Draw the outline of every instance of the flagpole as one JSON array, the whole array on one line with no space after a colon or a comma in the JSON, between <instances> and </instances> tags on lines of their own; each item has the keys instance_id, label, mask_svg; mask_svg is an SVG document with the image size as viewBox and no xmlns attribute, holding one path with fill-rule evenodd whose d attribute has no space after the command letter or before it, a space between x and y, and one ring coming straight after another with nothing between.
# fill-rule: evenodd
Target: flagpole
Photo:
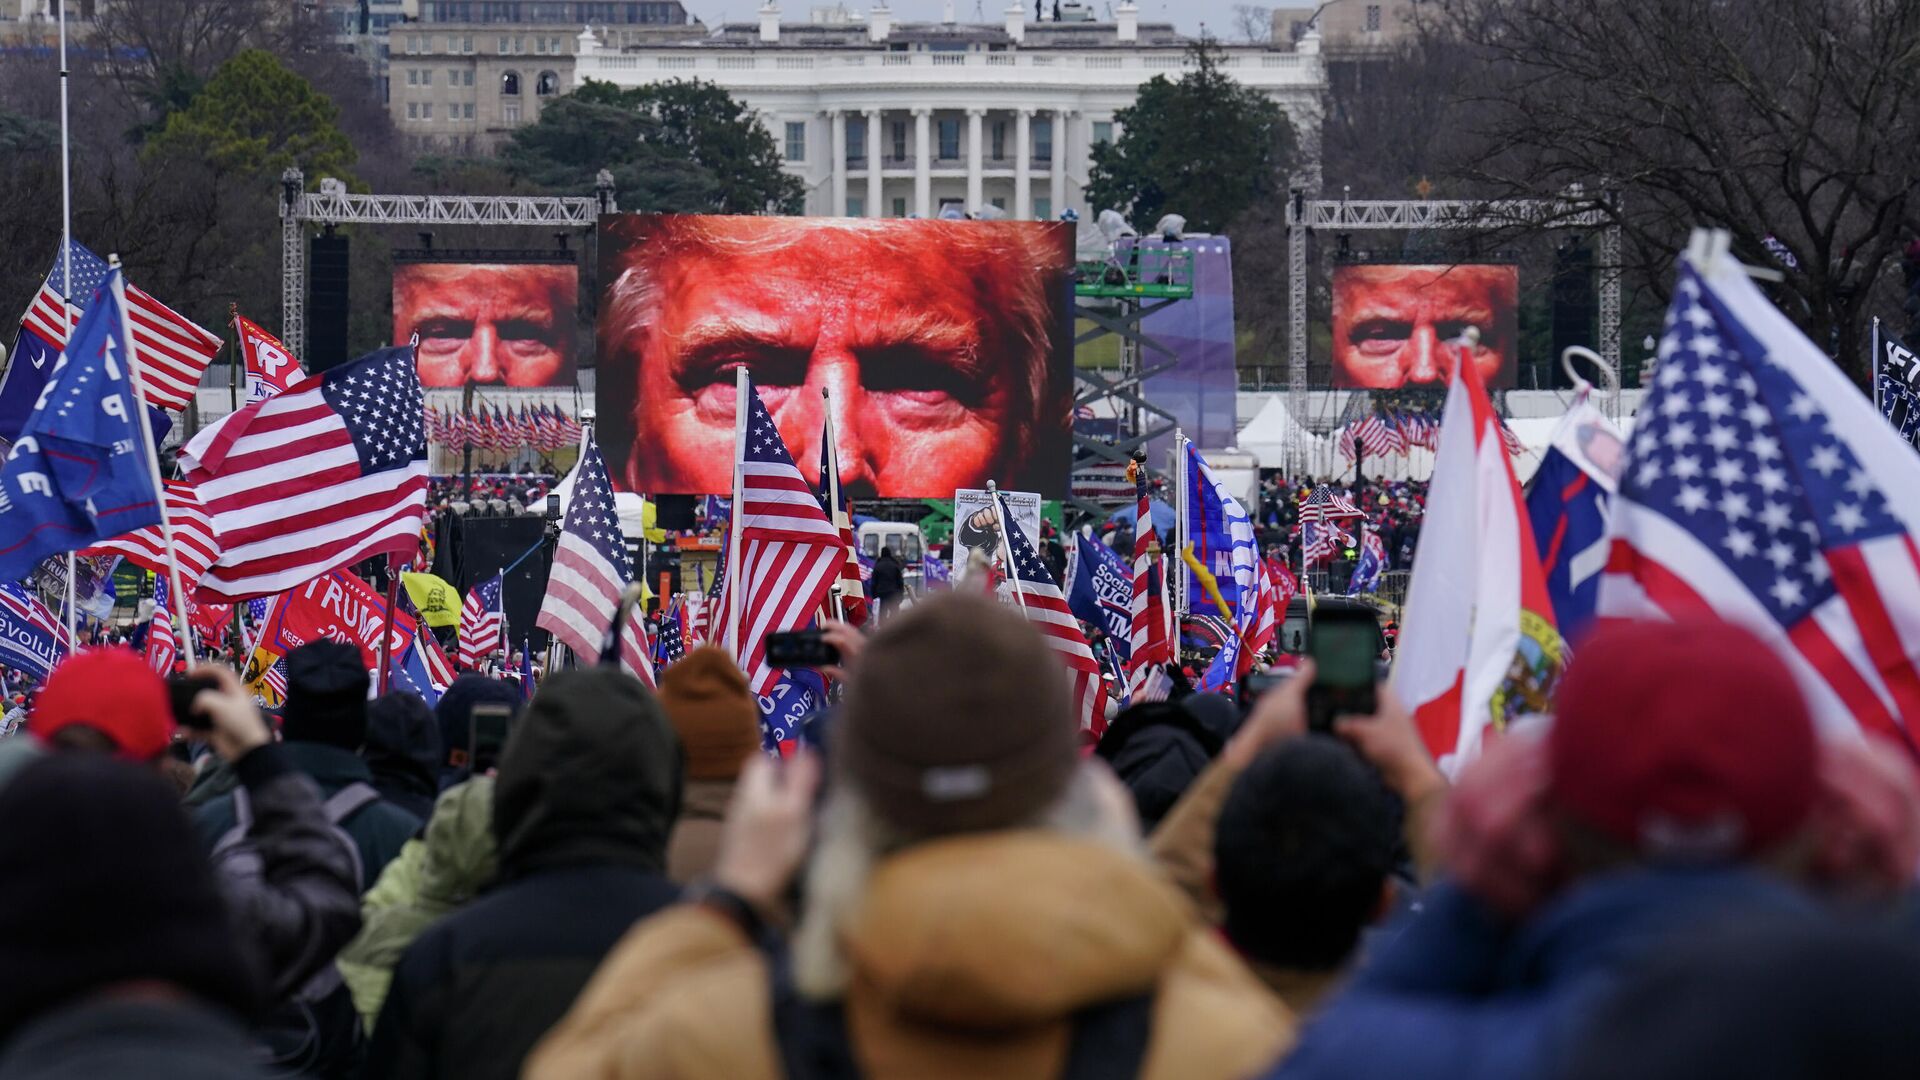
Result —
<instances>
[{"instance_id":1,"label":"flagpole","mask_svg":"<svg viewBox=\"0 0 1920 1080\"><path fill-rule=\"evenodd\" d=\"M1186 440L1181 429L1176 427L1173 438L1173 467L1176 521L1174 550L1175 560L1172 565L1179 566L1189 543L1187 535L1188 517L1187 506L1190 495L1187 489L1187 467ZM1167 589L1169 593L1177 593L1177 598L1168 597L1177 604L1178 614L1183 616L1191 613L1190 600L1190 580L1184 569L1178 575L1179 587ZM1168 578L1167 585L1172 586L1172 580ZM1136 530L1141 526L1136 521Z\"/></svg>"},{"instance_id":2,"label":"flagpole","mask_svg":"<svg viewBox=\"0 0 1920 1080\"><path fill-rule=\"evenodd\" d=\"M133 345L134 337L125 292L124 272L109 274L114 300L118 308L122 338L127 345L126 361L134 399L132 405L143 440L142 455L146 462L158 505L162 535L172 596L180 598L172 602L170 615L191 667L198 661L186 626L185 610L187 594L183 587L172 524L166 505L166 490L160 473L146 398L142 364ZM109 256L109 267L116 272L122 269L117 253ZM73 574L69 572L69 593L71 597Z\"/></svg>"},{"instance_id":3,"label":"flagpole","mask_svg":"<svg viewBox=\"0 0 1920 1080\"><path fill-rule=\"evenodd\" d=\"M745 454L747 403L750 384L747 368L743 365L736 369L736 411L731 512L732 526L729 531L728 577L725 589L728 600L728 650L745 669L739 648L741 605L741 583L739 574L742 483L742 465Z\"/></svg>"},{"instance_id":4,"label":"flagpole","mask_svg":"<svg viewBox=\"0 0 1920 1080\"><path fill-rule=\"evenodd\" d=\"M831 402L829 389L823 386L821 391L824 405L825 421L823 431L823 461L828 465L825 478L829 494L829 507L828 514L830 523L837 531L840 525L838 518L841 508L835 440ZM841 621L845 619L842 576L837 572L830 593L834 619Z\"/></svg>"},{"instance_id":5,"label":"flagpole","mask_svg":"<svg viewBox=\"0 0 1920 1080\"><path fill-rule=\"evenodd\" d=\"M988 479L987 487L994 511L994 516L1000 532L1000 547L1005 556L1009 575L1016 600L1024 616L1026 609L1022 581L1012 555L1009 530L1010 526L1006 519L1011 509L1000 498L995 480Z\"/></svg>"},{"instance_id":6,"label":"flagpole","mask_svg":"<svg viewBox=\"0 0 1920 1080\"><path fill-rule=\"evenodd\" d=\"M61 184L62 190L62 300L63 334L70 339L73 330L71 265L72 259L72 235L69 109L69 72L67 52L66 4L61 3L58 10L60 61ZM66 584L65 625L70 653L77 650L76 556L70 549L66 554ZM144 426L145 414L142 409L141 414Z\"/></svg>"},{"instance_id":7,"label":"flagpole","mask_svg":"<svg viewBox=\"0 0 1920 1080\"><path fill-rule=\"evenodd\" d=\"M1881 351L1879 339L1880 331L1880 320L1878 316L1874 316L1871 321L1869 376L1872 387L1873 403L1877 412L1885 415L1878 376L1881 362Z\"/></svg>"},{"instance_id":8,"label":"flagpole","mask_svg":"<svg viewBox=\"0 0 1920 1080\"><path fill-rule=\"evenodd\" d=\"M272 621L283 594L276 594L272 599L267 610L254 628L252 638L247 647L247 651L243 659L243 671L245 663L250 662L254 654L259 648L267 625Z\"/></svg>"},{"instance_id":9,"label":"flagpole","mask_svg":"<svg viewBox=\"0 0 1920 1080\"><path fill-rule=\"evenodd\" d=\"M244 377L241 346L242 340L237 304L229 303L229 320L234 332L233 346L229 356L230 390L230 409L237 412L239 408L239 386Z\"/></svg>"}]
</instances>

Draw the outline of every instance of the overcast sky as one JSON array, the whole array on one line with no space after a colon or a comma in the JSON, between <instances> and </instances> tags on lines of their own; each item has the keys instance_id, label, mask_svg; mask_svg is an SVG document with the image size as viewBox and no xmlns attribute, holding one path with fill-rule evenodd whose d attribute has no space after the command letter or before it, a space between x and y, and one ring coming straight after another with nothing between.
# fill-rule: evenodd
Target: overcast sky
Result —
<instances>
[{"instance_id":1,"label":"overcast sky","mask_svg":"<svg viewBox=\"0 0 1920 1080\"><path fill-rule=\"evenodd\" d=\"M1208 32L1224 39L1234 39L1234 0L1182 0L1178 4L1165 0L1136 0L1141 9L1141 21L1172 22L1182 33L1199 34L1203 23ZM753 21L759 0L687 0L687 9L711 27L725 21L740 22ZM999 22L1008 0L953 0L957 20L965 22ZM891 0L896 21L934 21L942 18L943 0ZM780 0L783 21L801 21L814 6L832 6L832 0ZM1092 0L1097 18L1108 19L1111 5L1119 0ZM869 0L847 3L850 10L863 13L871 6ZM1034 0L1024 0L1030 6Z\"/></svg>"}]
</instances>

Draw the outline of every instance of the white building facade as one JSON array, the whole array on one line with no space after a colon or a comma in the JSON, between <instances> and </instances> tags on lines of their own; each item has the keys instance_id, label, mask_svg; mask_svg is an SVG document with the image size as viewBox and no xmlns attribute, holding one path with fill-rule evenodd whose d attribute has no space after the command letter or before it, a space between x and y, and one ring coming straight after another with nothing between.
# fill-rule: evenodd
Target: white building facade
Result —
<instances>
[{"instance_id":1,"label":"white building facade","mask_svg":"<svg viewBox=\"0 0 1920 1080\"><path fill-rule=\"evenodd\" d=\"M613 48L583 36L575 61L577 84L591 78L627 87L682 77L714 82L761 115L783 152L788 171L804 181L807 214L864 217L937 216L945 207L974 212L991 205L1018 219L1052 219L1070 208L1086 217L1085 192L1093 145L1119 137L1115 113L1133 103L1140 85L1157 75L1180 77L1190 41L1166 24L1140 24L1133 4L1122 4L1113 22L1028 20L1025 6L1008 7L1003 24L893 23L887 7L872 8L865 20L783 25L776 7L761 8L759 24L730 24L706 39ZM1231 77L1274 98L1302 133L1316 132L1325 76L1318 55L1255 46L1222 46L1223 62Z\"/></svg>"}]
</instances>

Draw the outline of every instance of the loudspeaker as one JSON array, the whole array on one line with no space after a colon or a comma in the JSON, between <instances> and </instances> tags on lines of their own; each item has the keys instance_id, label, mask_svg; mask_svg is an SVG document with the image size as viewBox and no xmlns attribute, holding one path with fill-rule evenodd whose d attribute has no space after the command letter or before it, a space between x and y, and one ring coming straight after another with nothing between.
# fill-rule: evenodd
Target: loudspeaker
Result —
<instances>
[{"instance_id":1,"label":"loudspeaker","mask_svg":"<svg viewBox=\"0 0 1920 1080\"><path fill-rule=\"evenodd\" d=\"M1598 307L1595 291L1595 275L1592 250L1575 241L1555 249L1555 270L1550 292L1552 352L1548 369L1549 387L1567 388L1570 384L1559 362L1563 350L1570 346L1596 347L1595 328Z\"/></svg>"},{"instance_id":2,"label":"loudspeaker","mask_svg":"<svg viewBox=\"0 0 1920 1080\"><path fill-rule=\"evenodd\" d=\"M349 271L349 241L346 235L315 235L310 240L309 283L306 354L303 359L310 374L324 371L348 361Z\"/></svg>"},{"instance_id":3,"label":"loudspeaker","mask_svg":"<svg viewBox=\"0 0 1920 1080\"><path fill-rule=\"evenodd\" d=\"M464 594L542 541L545 523L541 517L469 517L452 518L459 523L454 561L458 569L449 579ZM533 626L546 591L550 550L537 551L523 560L503 579L503 608L515 649L528 637L535 651L546 648L548 634Z\"/></svg>"},{"instance_id":4,"label":"loudspeaker","mask_svg":"<svg viewBox=\"0 0 1920 1080\"><path fill-rule=\"evenodd\" d=\"M695 507L699 497L687 495L662 495L653 497L656 508L656 527L674 532L695 529Z\"/></svg>"}]
</instances>

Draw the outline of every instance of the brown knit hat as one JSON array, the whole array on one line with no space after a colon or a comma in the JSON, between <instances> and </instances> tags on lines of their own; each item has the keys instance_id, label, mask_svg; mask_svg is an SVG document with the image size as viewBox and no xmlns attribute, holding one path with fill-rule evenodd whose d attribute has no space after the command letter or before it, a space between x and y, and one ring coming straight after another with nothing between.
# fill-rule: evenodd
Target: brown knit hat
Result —
<instances>
[{"instance_id":1,"label":"brown knit hat","mask_svg":"<svg viewBox=\"0 0 1920 1080\"><path fill-rule=\"evenodd\" d=\"M829 740L837 768L889 823L918 835L990 830L1023 824L1060 796L1079 761L1068 680L1055 654L1019 613L980 594L952 591L916 605L879 632L866 647L851 678L841 716Z\"/></svg>"},{"instance_id":2,"label":"brown knit hat","mask_svg":"<svg viewBox=\"0 0 1920 1080\"><path fill-rule=\"evenodd\" d=\"M746 760L760 748L758 705L741 670L724 650L713 646L700 646L663 671L657 693L684 748L688 780L724 780L736 778Z\"/></svg>"}]
</instances>

